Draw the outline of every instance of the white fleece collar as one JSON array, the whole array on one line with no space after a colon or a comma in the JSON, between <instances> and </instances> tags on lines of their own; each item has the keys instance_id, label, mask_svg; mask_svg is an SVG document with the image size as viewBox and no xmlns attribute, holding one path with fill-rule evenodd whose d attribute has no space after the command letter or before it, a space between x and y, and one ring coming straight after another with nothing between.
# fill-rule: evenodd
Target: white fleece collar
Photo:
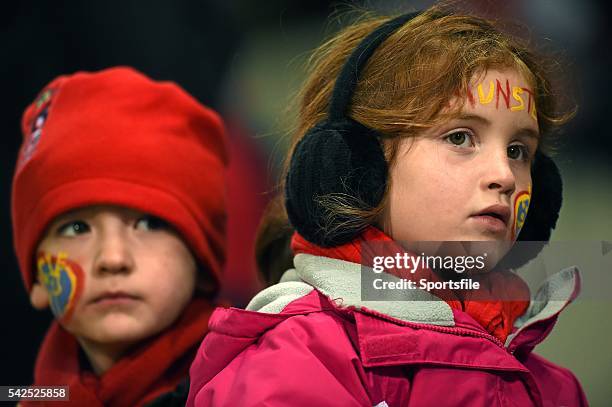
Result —
<instances>
[{"instance_id":1,"label":"white fleece collar","mask_svg":"<svg viewBox=\"0 0 612 407\"><path fill-rule=\"evenodd\" d=\"M280 283L270 287L257 294L246 307L247 310L272 313L281 312L287 304L307 294L315 288L336 302L337 306L346 307L367 308L401 320L438 325L453 326L454 322L452 310L448 304L431 294L423 290L406 290L405 293L411 297L401 301L361 301L361 265L341 260L306 254L297 254L294 259L295 269L288 270L283 276Z\"/></svg>"},{"instance_id":2,"label":"white fleece collar","mask_svg":"<svg viewBox=\"0 0 612 407\"><path fill-rule=\"evenodd\" d=\"M513 339L525 328L534 323L548 318L559 312L573 301L572 296L575 290L579 289L580 279L580 272L576 266L571 266L560 271L546 279L536 292L531 298L530 304L526 312L516 320L514 326L518 329L514 333L509 335L506 340L505 345L508 346Z\"/></svg>"},{"instance_id":3,"label":"white fleece collar","mask_svg":"<svg viewBox=\"0 0 612 407\"><path fill-rule=\"evenodd\" d=\"M453 313L451 307L444 301L424 290L403 290L399 293L402 297L397 301L361 301L361 265L356 263L324 257L305 254L298 254L294 259L294 263L298 277L305 282L315 287L325 295L335 300L336 304L343 307L353 306L359 308L364 307L404 321L450 326L454 325ZM390 276L392 280L401 281L396 276Z\"/></svg>"},{"instance_id":4,"label":"white fleece collar","mask_svg":"<svg viewBox=\"0 0 612 407\"><path fill-rule=\"evenodd\" d=\"M288 270L283 276L280 283L270 287L257 294L245 308L249 310L270 313L279 313L289 303L309 293L315 288L336 302L337 306L346 307L367 308L404 321L446 326L454 326L453 311L447 303L427 291L418 289L400 291L402 297L395 301L361 301L361 264L330 258L306 254L297 254L294 259L295 269ZM526 313L516 321L515 326L520 329L508 338L507 345L522 328L532 323L552 316L568 304L579 280L579 270L575 267L570 267L561 271L547 279L534 296Z\"/></svg>"}]
</instances>

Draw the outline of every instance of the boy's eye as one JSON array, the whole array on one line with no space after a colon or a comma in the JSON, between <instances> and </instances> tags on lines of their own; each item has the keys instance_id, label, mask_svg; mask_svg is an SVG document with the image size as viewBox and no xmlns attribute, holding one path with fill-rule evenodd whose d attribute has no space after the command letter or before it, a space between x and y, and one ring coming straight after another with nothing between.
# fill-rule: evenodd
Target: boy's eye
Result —
<instances>
[{"instance_id":1,"label":"boy's eye","mask_svg":"<svg viewBox=\"0 0 612 407\"><path fill-rule=\"evenodd\" d=\"M507 151L508 157L515 160L520 160L525 161L529 160L529 151L527 147L523 145L514 144L516 145L512 145L508 146Z\"/></svg>"},{"instance_id":2,"label":"boy's eye","mask_svg":"<svg viewBox=\"0 0 612 407\"><path fill-rule=\"evenodd\" d=\"M136 221L135 227L138 229L151 230L158 230L171 228L169 224L163 220L157 217L150 215L145 215Z\"/></svg>"},{"instance_id":3,"label":"boy's eye","mask_svg":"<svg viewBox=\"0 0 612 407\"><path fill-rule=\"evenodd\" d=\"M448 134L445 138L446 140L456 146L461 147L470 147L474 145L472 141L472 134L466 131L458 131Z\"/></svg>"},{"instance_id":4,"label":"boy's eye","mask_svg":"<svg viewBox=\"0 0 612 407\"><path fill-rule=\"evenodd\" d=\"M88 224L82 221L71 221L59 227L57 232L59 236L63 236L70 237L79 235L90 231L90 228Z\"/></svg>"}]
</instances>

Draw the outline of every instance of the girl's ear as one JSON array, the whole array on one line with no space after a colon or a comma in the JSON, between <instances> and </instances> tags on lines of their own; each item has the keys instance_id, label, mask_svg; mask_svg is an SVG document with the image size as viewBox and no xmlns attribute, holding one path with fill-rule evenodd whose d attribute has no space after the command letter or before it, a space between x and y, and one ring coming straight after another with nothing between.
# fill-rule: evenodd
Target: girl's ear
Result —
<instances>
[{"instance_id":1,"label":"girl's ear","mask_svg":"<svg viewBox=\"0 0 612 407\"><path fill-rule=\"evenodd\" d=\"M49 296L48 292L44 286L36 281L33 286L30 292L30 300L33 307L39 310L43 310L49 306Z\"/></svg>"}]
</instances>

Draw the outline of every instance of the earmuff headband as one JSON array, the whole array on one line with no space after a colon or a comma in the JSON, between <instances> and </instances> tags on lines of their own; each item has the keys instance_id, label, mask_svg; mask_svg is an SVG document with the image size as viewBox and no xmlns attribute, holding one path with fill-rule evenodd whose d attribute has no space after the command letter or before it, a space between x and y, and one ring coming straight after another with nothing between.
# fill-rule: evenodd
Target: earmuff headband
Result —
<instances>
[{"instance_id":1,"label":"earmuff headband","mask_svg":"<svg viewBox=\"0 0 612 407\"><path fill-rule=\"evenodd\" d=\"M344 65L336 81L330 103L329 109L328 122L333 122L341 120L345 118L360 77L366 63L374 52L387 38L401 27L408 21L420 14L419 12L415 12L402 15L384 23L364 38L352 53Z\"/></svg>"}]
</instances>

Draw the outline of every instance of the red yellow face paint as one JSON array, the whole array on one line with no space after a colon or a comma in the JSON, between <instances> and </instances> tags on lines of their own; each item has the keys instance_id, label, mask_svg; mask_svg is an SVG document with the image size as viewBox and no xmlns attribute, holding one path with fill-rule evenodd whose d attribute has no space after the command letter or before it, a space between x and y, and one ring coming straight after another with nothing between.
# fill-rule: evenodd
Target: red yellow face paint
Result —
<instances>
[{"instance_id":1,"label":"red yellow face paint","mask_svg":"<svg viewBox=\"0 0 612 407\"><path fill-rule=\"evenodd\" d=\"M66 253L60 253L56 256L43 252L39 252L37 260L38 279L40 283L44 285L49 294L50 306L53 313L57 319L66 322L71 319L74 309L83 291L84 279L84 274L80 266L75 262L68 259Z\"/></svg>"},{"instance_id":2,"label":"red yellow face paint","mask_svg":"<svg viewBox=\"0 0 612 407\"><path fill-rule=\"evenodd\" d=\"M537 113L533 91L528 88L511 85L508 79L502 80L497 78L484 83L479 83L475 85L476 97L472 90L468 88L468 101L473 106L477 103L484 105L495 103L495 109L504 108L514 112L527 111L532 118L537 121Z\"/></svg>"},{"instance_id":3,"label":"red yellow face paint","mask_svg":"<svg viewBox=\"0 0 612 407\"><path fill-rule=\"evenodd\" d=\"M516 240L525 222L527 215L531 197L531 187L530 185L528 191L522 191L517 194L514 201L514 223L512 233L512 241Z\"/></svg>"}]
</instances>

